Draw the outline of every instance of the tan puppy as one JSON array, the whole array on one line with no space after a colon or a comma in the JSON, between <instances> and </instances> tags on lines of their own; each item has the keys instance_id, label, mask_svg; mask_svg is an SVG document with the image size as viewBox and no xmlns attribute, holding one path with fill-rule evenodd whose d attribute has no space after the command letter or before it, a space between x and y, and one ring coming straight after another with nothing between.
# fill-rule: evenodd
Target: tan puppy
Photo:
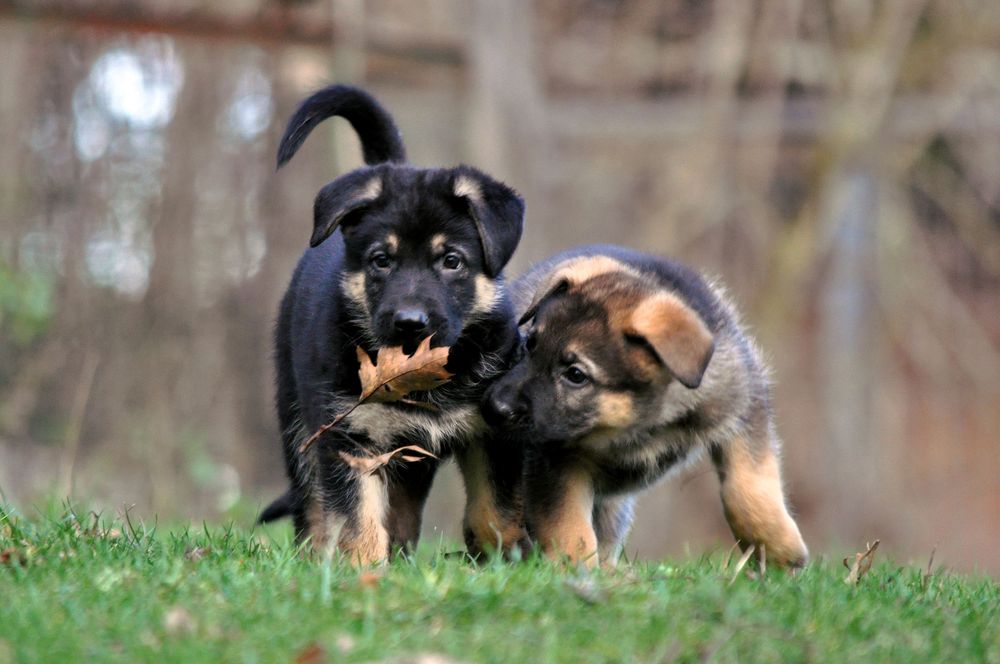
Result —
<instances>
[{"instance_id":1,"label":"tan puppy","mask_svg":"<svg viewBox=\"0 0 1000 664\"><path fill-rule=\"evenodd\" d=\"M522 325L530 322L523 356L514 368L489 389L483 409L488 421L513 429L525 450L525 518L530 534L547 554L592 564L615 560L630 526L636 493L707 451L718 472L725 515L739 544L765 549L768 562L801 567L809 555L798 528L787 509L780 474L779 445L770 408L767 368L723 294L693 271L674 262L617 247L588 247L561 254L532 269L512 286Z\"/></svg>"}]
</instances>

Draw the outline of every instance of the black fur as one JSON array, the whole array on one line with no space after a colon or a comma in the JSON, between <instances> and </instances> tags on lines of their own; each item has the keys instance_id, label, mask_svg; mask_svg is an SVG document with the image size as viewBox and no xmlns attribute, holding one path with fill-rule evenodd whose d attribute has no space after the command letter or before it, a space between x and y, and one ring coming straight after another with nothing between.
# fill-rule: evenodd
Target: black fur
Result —
<instances>
[{"instance_id":1,"label":"black fur","mask_svg":"<svg viewBox=\"0 0 1000 664\"><path fill-rule=\"evenodd\" d=\"M519 241L525 205L515 191L473 168L423 169L401 163L405 149L391 117L365 92L345 86L332 86L308 98L293 115L278 152L278 165L287 162L313 127L331 114L346 117L359 133L368 165L323 186L316 199L311 248L303 254L280 306L275 339L278 414L291 489L261 513L261 522L292 514L299 539L318 534L309 511L345 521L343 539L360 526L358 475L345 465L338 453L377 454L405 444L420 445L443 457L470 444L483 444L484 430L475 407L460 424L449 423L461 407L477 406L490 380L504 368L516 347L517 333L501 272ZM381 346L401 346L410 353L421 339L433 334L432 345L451 347L447 369L456 375L451 382L421 397L438 408L435 412L399 403L360 407L351 418L324 434L304 455L298 450L302 440L356 400L360 392L356 346L362 346L372 357ZM411 545L419 528L419 515L438 462L431 460L410 464L391 464L383 474L390 500L386 522L392 545ZM476 282L495 288L496 295L485 304ZM374 407L382 414L372 422L356 419Z\"/></svg>"},{"instance_id":2,"label":"black fur","mask_svg":"<svg viewBox=\"0 0 1000 664\"><path fill-rule=\"evenodd\" d=\"M343 117L349 121L361 140L365 162L369 164L388 162L406 162L406 154L401 135L392 118L375 99L363 90L346 85L332 85L315 93L303 102L290 119L280 143L277 155L278 169L291 159L312 130L325 119L335 116Z\"/></svg>"}]
</instances>

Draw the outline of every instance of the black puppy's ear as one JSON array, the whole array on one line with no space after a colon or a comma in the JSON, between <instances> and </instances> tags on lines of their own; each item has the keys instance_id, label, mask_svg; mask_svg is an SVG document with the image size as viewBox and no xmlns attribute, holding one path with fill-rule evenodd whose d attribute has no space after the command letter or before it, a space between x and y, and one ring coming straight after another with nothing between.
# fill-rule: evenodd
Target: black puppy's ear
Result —
<instances>
[{"instance_id":1,"label":"black puppy's ear","mask_svg":"<svg viewBox=\"0 0 1000 664\"><path fill-rule=\"evenodd\" d=\"M317 195L314 204L314 228L310 243L310 247L315 247L322 243L345 219L350 214L369 206L378 199L382 192L383 184L381 175L370 169L360 169L343 176L324 186Z\"/></svg>"},{"instance_id":2,"label":"black puppy's ear","mask_svg":"<svg viewBox=\"0 0 1000 664\"><path fill-rule=\"evenodd\" d=\"M521 317L518 322L519 327L523 325L535 317L542 304L549 299L560 295L564 293L569 289L570 283L569 279L555 274L555 278L549 279L536 290L535 296L525 312Z\"/></svg>"},{"instance_id":3,"label":"black puppy's ear","mask_svg":"<svg viewBox=\"0 0 1000 664\"><path fill-rule=\"evenodd\" d=\"M479 234L484 254L486 273L489 277L496 277L510 259L520 239L523 230L524 202L513 189L472 168L462 167L457 169L452 184L453 195L467 201Z\"/></svg>"}]
</instances>

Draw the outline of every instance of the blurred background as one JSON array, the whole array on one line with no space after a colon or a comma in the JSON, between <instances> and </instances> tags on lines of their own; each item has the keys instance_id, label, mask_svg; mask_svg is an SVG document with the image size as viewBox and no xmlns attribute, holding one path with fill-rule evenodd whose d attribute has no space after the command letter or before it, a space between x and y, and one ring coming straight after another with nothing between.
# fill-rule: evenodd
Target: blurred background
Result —
<instances>
[{"instance_id":1,"label":"blurred background","mask_svg":"<svg viewBox=\"0 0 1000 664\"><path fill-rule=\"evenodd\" d=\"M70 496L108 512L128 506L145 519L250 522L257 508L285 487L272 401L271 330L279 298L310 235L312 197L325 182L361 163L356 138L341 119L322 125L288 167L275 175L274 153L284 122L303 95L330 82L353 82L371 89L396 117L414 163L427 166L472 163L514 185L529 203L526 233L508 273L560 249L583 242L618 242L679 258L726 282L775 368L775 403L791 499L813 552L838 558L878 537L891 556L923 563L937 546L936 560L957 569L1000 570L1000 2L965 0L516 0L0 0L0 490L24 512L46 498ZM694 555L730 544L713 473L706 463L645 495L628 551L643 556ZM433 492L424 536L457 536L463 489L450 467Z\"/></svg>"}]
</instances>

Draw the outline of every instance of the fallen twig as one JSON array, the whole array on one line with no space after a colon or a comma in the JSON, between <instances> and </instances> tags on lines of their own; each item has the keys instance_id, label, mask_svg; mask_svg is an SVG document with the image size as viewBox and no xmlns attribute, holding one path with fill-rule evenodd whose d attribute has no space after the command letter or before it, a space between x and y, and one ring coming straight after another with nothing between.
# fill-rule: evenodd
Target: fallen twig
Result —
<instances>
[{"instance_id":1,"label":"fallen twig","mask_svg":"<svg viewBox=\"0 0 1000 664\"><path fill-rule=\"evenodd\" d=\"M735 581L753 554L756 548L752 543L744 552L743 554L737 562L735 569L729 583L730 586Z\"/></svg>"},{"instance_id":2,"label":"fallen twig","mask_svg":"<svg viewBox=\"0 0 1000 664\"><path fill-rule=\"evenodd\" d=\"M849 567L849 573L845 580L848 585L856 585L870 569L874 559L874 555L881 541L877 539L872 543L867 543L865 553L856 553L853 565L848 566L847 557L843 560L845 567Z\"/></svg>"}]
</instances>

